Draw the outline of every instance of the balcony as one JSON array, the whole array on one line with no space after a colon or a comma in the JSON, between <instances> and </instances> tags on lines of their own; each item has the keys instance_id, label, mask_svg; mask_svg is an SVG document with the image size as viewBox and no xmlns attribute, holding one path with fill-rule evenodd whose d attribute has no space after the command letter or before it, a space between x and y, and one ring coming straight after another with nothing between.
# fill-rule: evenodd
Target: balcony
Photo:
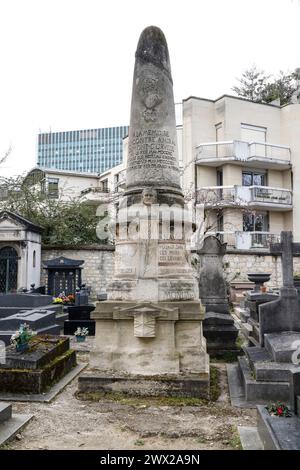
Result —
<instances>
[{"instance_id":1,"label":"balcony","mask_svg":"<svg viewBox=\"0 0 300 470\"><path fill-rule=\"evenodd\" d=\"M109 196L109 192L107 188L99 187L92 187L81 191L81 199L83 202L87 202L89 204L99 204L105 202L109 202L110 198Z\"/></svg>"},{"instance_id":2,"label":"balcony","mask_svg":"<svg viewBox=\"0 0 300 470\"><path fill-rule=\"evenodd\" d=\"M225 141L205 143L201 144L196 147L196 158L195 162L197 165L214 166L218 166L225 163L241 164L246 163L250 167L274 169L289 169L291 166L291 152L289 146L278 145L269 143L255 142L246 142L235 140L230 141Z\"/></svg>"},{"instance_id":3,"label":"balcony","mask_svg":"<svg viewBox=\"0 0 300 470\"><path fill-rule=\"evenodd\" d=\"M265 186L236 186L215 186L202 188L196 191L196 203L204 205L207 208L215 208L236 207L258 209L268 209L276 211L287 211L292 209L292 191L282 188L277 188Z\"/></svg>"},{"instance_id":4,"label":"balcony","mask_svg":"<svg viewBox=\"0 0 300 470\"><path fill-rule=\"evenodd\" d=\"M232 249L243 250L268 250L271 243L280 243L280 235L267 232L254 232L228 231L226 232L208 232L205 236L212 235L216 236L222 243L227 243L227 247Z\"/></svg>"}]
</instances>

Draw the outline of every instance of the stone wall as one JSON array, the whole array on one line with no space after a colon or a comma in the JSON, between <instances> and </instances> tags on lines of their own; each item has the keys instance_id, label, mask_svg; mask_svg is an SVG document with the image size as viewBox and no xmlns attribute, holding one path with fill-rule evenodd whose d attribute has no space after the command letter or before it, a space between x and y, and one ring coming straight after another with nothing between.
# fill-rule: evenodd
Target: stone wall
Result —
<instances>
[{"instance_id":1,"label":"stone wall","mask_svg":"<svg viewBox=\"0 0 300 470\"><path fill-rule=\"evenodd\" d=\"M79 259L85 261L82 272L82 282L91 287L91 297L94 298L101 292L105 292L107 284L112 279L114 267L114 247L105 245L98 246L78 247L80 248L52 247L42 247L42 261L53 259L62 256L73 259ZM41 284L45 286L46 280L46 270L42 268L41 280Z\"/></svg>"},{"instance_id":2,"label":"stone wall","mask_svg":"<svg viewBox=\"0 0 300 470\"><path fill-rule=\"evenodd\" d=\"M100 292L105 292L107 284L112 280L114 267L114 247L105 245L96 246L77 248L55 247L43 247L42 252L42 261L64 256L73 259L81 259L85 261L82 273L82 281L91 287L91 296L95 298ZM268 285L271 287L278 288L282 286L281 257L272 256L267 253L259 254L235 252L229 252L224 257L224 264L227 280L244 281L248 281L247 273L254 272L264 272L273 274ZM300 274L300 257L294 257L294 272ZM44 285L46 281L46 271L42 268L41 280L41 284Z\"/></svg>"},{"instance_id":3,"label":"stone wall","mask_svg":"<svg viewBox=\"0 0 300 470\"><path fill-rule=\"evenodd\" d=\"M235 276L235 281L244 281L248 280L247 273L264 273L271 273L271 281L267 284L271 287L278 288L282 286L281 257L273 256L267 253L254 255L253 253L242 253L227 253L224 257L225 270L228 279L230 280ZM294 273L300 273L300 257L294 257Z\"/></svg>"}]
</instances>

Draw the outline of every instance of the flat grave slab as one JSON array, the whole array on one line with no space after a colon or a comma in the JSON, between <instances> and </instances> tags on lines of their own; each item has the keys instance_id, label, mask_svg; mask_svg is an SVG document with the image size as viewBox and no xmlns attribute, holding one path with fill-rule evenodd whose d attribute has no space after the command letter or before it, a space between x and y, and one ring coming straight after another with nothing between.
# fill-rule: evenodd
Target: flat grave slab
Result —
<instances>
[{"instance_id":1,"label":"flat grave slab","mask_svg":"<svg viewBox=\"0 0 300 470\"><path fill-rule=\"evenodd\" d=\"M69 339L62 337L46 335L33 337L29 343L29 350L25 352L15 352L12 346L7 348L7 357L8 363L0 365L0 392L11 393L40 394L49 390L51 386L62 378L76 366L76 354L74 350L69 349Z\"/></svg>"}]
</instances>

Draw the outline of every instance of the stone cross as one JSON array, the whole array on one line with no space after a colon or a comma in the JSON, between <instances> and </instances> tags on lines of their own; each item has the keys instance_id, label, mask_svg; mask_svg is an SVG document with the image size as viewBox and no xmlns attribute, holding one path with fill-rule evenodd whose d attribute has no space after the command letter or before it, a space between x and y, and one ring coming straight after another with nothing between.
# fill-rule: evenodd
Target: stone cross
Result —
<instances>
[{"instance_id":1,"label":"stone cross","mask_svg":"<svg viewBox=\"0 0 300 470\"><path fill-rule=\"evenodd\" d=\"M270 247L270 253L273 255L280 255L282 258L282 269L283 287L294 287L293 274L293 255L300 254L300 243L293 243L293 236L292 232L288 231L281 231L281 243L271 244Z\"/></svg>"}]
</instances>

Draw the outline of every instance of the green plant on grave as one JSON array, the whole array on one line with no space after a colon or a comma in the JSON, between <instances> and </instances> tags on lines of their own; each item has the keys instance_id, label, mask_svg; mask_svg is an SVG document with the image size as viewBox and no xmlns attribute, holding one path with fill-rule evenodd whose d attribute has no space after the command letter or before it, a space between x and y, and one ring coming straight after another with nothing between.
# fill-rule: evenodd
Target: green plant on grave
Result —
<instances>
[{"instance_id":1,"label":"green plant on grave","mask_svg":"<svg viewBox=\"0 0 300 470\"><path fill-rule=\"evenodd\" d=\"M16 333L12 335L11 339L11 343L15 346L20 345L27 344L34 335L36 335L36 332L33 332L26 323L22 324L21 324L19 329Z\"/></svg>"}]
</instances>

